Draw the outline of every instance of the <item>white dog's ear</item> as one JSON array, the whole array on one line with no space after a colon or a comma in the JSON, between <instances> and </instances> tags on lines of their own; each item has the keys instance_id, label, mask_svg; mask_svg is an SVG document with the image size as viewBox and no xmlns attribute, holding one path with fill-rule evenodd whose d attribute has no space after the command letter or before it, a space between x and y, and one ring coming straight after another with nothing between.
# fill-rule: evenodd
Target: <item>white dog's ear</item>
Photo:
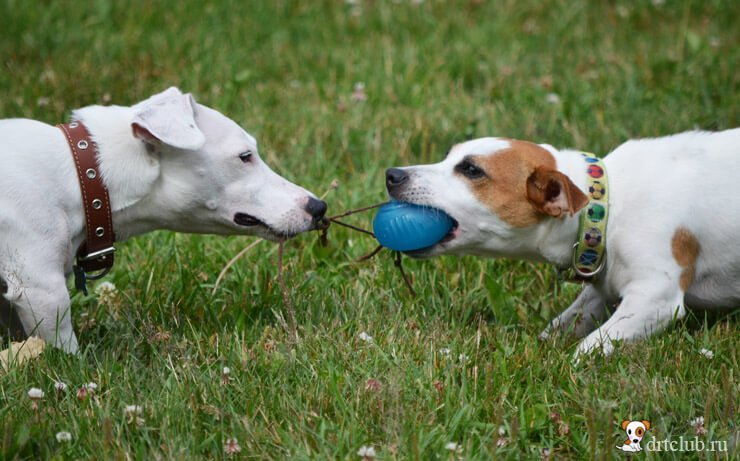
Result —
<instances>
[{"instance_id":1,"label":"white dog's ear","mask_svg":"<svg viewBox=\"0 0 740 461\"><path fill-rule=\"evenodd\" d=\"M131 124L134 136L148 143L155 143L159 142L180 149L197 150L205 144L205 136L196 124L194 116L195 102L190 94L183 94L178 88L172 87L134 106L135 114Z\"/></svg>"},{"instance_id":2,"label":"white dog's ear","mask_svg":"<svg viewBox=\"0 0 740 461\"><path fill-rule=\"evenodd\" d=\"M563 217L565 213L574 214L588 204L589 198L565 175L558 171L541 167L536 169L527 179L527 195L528 199L538 211L557 218Z\"/></svg>"}]
</instances>

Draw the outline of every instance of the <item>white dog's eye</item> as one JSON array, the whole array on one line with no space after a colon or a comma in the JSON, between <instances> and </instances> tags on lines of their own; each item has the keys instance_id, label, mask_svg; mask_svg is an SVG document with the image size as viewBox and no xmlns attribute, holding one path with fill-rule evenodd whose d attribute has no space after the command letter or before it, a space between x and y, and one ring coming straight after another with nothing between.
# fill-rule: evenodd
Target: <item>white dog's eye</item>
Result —
<instances>
[{"instance_id":1,"label":"white dog's eye","mask_svg":"<svg viewBox=\"0 0 740 461\"><path fill-rule=\"evenodd\" d=\"M244 163L248 163L251 159L252 155L253 155L251 151L247 151L240 154L239 155L240 160Z\"/></svg>"},{"instance_id":2,"label":"white dog's eye","mask_svg":"<svg viewBox=\"0 0 740 461\"><path fill-rule=\"evenodd\" d=\"M455 171L470 179L478 179L486 176L486 172L467 159L465 159L455 166Z\"/></svg>"}]
</instances>

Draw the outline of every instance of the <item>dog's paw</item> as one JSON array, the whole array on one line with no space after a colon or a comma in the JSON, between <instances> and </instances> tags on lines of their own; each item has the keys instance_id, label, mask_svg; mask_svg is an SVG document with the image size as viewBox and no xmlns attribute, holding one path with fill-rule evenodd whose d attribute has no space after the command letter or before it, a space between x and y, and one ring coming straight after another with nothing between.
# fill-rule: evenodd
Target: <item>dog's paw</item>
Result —
<instances>
[{"instance_id":1,"label":"dog's paw","mask_svg":"<svg viewBox=\"0 0 740 461\"><path fill-rule=\"evenodd\" d=\"M574 364L578 364L583 359L594 353L600 352L604 357L608 357L614 350L614 344L609 338L596 338L588 337L579 343L573 355L572 360Z\"/></svg>"},{"instance_id":2,"label":"dog's paw","mask_svg":"<svg viewBox=\"0 0 740 461\"><path fill-rule=\"evenodd\" d=\"M62 349L65 352L69 354L76 354L79 352L79 348L78 341L74 332L70 332L72 333L65 338L58 334L54 343L55 347Z\"/></svg>"},{"instance_id":3,"label":"dog's paw","mask_svg":"<svg viewBox=\"0 0 740 461\"><path fill-rule=\"evenodd\" d=\"M550 321L546 328L539 334L539 339L558 338L562 338L578 336L577 332L581 324L582 316L579 314L574 315L570 314L566 311Z\"/></svg>"},{"instance_id":4,"label":"dog's paw","mask_svg":"<svg viewBox=\"0 0 740 461\"><path fill-rule=\"evenodd\" d=\"M573 335L573 329L572 325L564 325L559 322L559 318L557 318L552 321L539 333L538 338L543 341L550 340L560 340L566 338L571 338Z\"/></svg>"},{"instance_id":5,"label":"dog's paw","mask_svg":"<svg viewBox=\"0 0 740 461\"><path fill-rule=\"evenodd\" d=\"M563 335L564 331L560 323L560 319L559 317L552 320L539 334L538 338L543 341L550 339L557 338Z\"/></svg>"}]
</instances>

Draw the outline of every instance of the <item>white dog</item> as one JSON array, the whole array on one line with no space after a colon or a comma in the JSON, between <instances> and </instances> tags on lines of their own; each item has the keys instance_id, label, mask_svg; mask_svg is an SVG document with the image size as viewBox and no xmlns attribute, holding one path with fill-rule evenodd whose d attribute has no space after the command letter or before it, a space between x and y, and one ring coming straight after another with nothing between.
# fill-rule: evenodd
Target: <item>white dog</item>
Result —
<instances>
[{"instance_id":1,"label":"white dog","mask_svg":"<svg viewBox=\"0 0 740 461\"><path fill-rule=\"evenodd\" d=\"M157 229L199 233L254 235L273 240L284 239L315 228L326 212L326 204L309 192L277 175L259 157L256 140L233 121L216 111L195 102L191 96L171 88L131 107L113 106L91 106L73 111L72 119L87 126L98 152L97 157L101 175L109 194L114 232L118 240ZM78 248L86 237L86 224L77 172L67 139L59 128L28 119L0 120L0 293L14 306L26 334L34 334L67 351L74 352L79 347L70 319L70 301L66 285Z\"/></svg>"},{"instance_id":2,"label":"white dog","mask_svg":"<svg viewBox=\"0 0 740 461\"><path fill-rule=\"evenodd\" d=\"M740 233L740 128L717 133L689 132L668 137L628 141L604 158L609 197L598 218L604 217L604 208L608 208L608 222L605 226L605 261L572 305L544 330L543 337L554 331L570 331L583 340L577 348L576 356L602 345L605 355L612 351L614 340L638 340L667 326L673 319L685 316L684 303L696 308L726 308L740 305L740 247L733 242ZM457 223L447 237L432 247L409 253L417 258L449 254L469 254L547 262L564 269L573 265L575 242L598 245L602 242L601 232L578 231L581 219L590 220L594 198L606 199L604 191L586 174L602 171L592 165L596 160L574 150L557 150L551 146L498 138L481 138L454 146L445 160L437 164L388 169L386 175L388 192L394 199L444 209ZM606 308L619 304L614 316Z\"/></svg>"}]
</instances>

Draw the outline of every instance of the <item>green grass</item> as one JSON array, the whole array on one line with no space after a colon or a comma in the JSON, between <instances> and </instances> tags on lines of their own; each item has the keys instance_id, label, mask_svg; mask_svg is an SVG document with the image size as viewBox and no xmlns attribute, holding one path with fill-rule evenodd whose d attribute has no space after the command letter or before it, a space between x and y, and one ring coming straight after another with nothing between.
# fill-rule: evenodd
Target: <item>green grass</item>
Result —
<instances>
[{"instance_id":1,"label":"green grass","mask_svg":"<svg viewBox=\"0 0 740 461\"><path fill-rule=\"evenodd\" d=\"M109 300L73 295L74 322L83 350L77 357L49 349L37 360L0 376L1 458L6 459L221 459L226 438L237 437L245 459L356 459L359 446L374 444L380 459L448 459L445 443L459 442L467 459L540 459L545 448L557 459L623 459L614 446L624 438L617 424L624 418L649 418L657 439L695 436L688 420L703 415L709 440L728 440L732 454L688 453L662 456L677 459L731 459L740 436L740 327L736 315L691 319L642 343L620 347L612 358L594 357L579 365L571 364L572 341L539 342L536 334L577 295L577 286L559 284L549 267L520 262L446 258L405 262L419 296L410 298L387 253L363 265L351 261L374 247L369 239L333 226L328 249L319 247L316 234L297 237L286 248L287 274L301 341L293 342L278 320L285 312L276 276L276 247L263 242L236 264L214 296L210 293L220 269L252 239L154 233L120 244L118 263L108 279L118 285L118 294ZM322 194L336 178L341 186L328 195L331 213L384 200L383 171L388 166L440 160L451 144L475 136L500 135L605 153L628 138L669 134L695 128L718 130L737 126L740 78L740 4L735 1L580 1L359 2L356 8L341 1L157 2L32 2L0 0L0 117L30 117L57 124L74 108L107 101L129 105L173 84L194 93L199 101L225 112L259 138L262 155L281 174ZM143 425L129 424L122 409L129 404L143 405ZM100 385L94 397L79 402L75 390L90 380ZM41 387L47 395L35 412L26 394L30 387ZM355 82L364 82L369 99L361 104L350 99ZM69 383L71 391L57 398L53 389L55 379ZM55 433L71 431L72 442L57 443ZM222 367L231 367L231 381L222 384ZM357 338L363 330L375 338L371 345ZM379 390L366 389L368 378L380 381ZM703 347L715 352L711 361L699 354ZM561 103L547 103L548 93L557 93ZM500 426L508 443L497 448ZM658 459L660 454L642 453L634 458ZM368 215L350 221L368 226Z\"/></svg>"}]
</instances>

